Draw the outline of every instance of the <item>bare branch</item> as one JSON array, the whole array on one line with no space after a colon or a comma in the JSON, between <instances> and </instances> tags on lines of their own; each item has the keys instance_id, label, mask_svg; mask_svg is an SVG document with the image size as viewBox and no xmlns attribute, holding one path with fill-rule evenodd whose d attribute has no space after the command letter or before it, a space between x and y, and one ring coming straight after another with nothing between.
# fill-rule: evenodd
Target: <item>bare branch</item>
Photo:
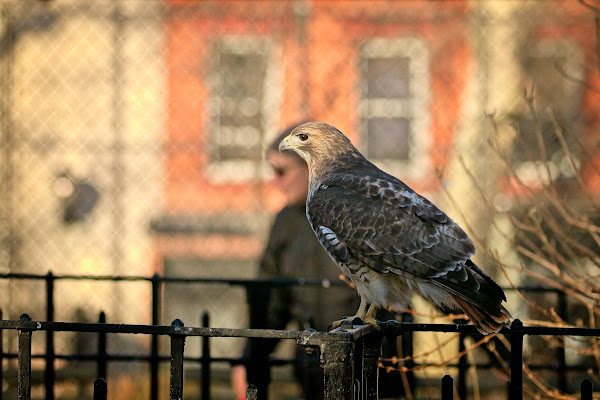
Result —
<instances>
[{"instance_id":1,"label":"bare branch","mask_svg":"<svg viewBox=\"0 0 600 400\"><path fill-rule=\"evenodd\" d=\"M583 6L596 13L600 13L600 7L590 4L585 0L578 0L579 3Z\"/></svg>"}]
</instances>

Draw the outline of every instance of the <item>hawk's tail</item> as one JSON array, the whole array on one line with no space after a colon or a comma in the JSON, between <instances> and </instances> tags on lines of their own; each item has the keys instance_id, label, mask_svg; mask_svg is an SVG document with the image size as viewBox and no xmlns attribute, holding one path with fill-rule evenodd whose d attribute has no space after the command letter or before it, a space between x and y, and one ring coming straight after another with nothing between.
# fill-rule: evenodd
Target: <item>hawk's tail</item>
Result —
<instances>
[{"instance_id":1,"label":"hawk's tail","mask_svg":"<svg viewBox=\"0 0 600 400\"><path fill-rule=\"evenodd\" d=\"M504 292L499 285L495 282L482 270L475 264L471 260L467 260L464 265L464 269L466 273L467 279L463 279L461 283L458 278L448 274L444 283L447 293L455 305L464 312L482 334L497 333L503 326L509 326L512 318L510 314L502 304L506 299Z\"/></svg>"},{"instance_id":2,"label":"hawk's tail","mask_svg":"<svg viewBox=\"0 0 600 400\"><path fill-rule=\"evenodd\" d=\"M497 310L491 311L483 308L477 305L467 301L456 295L451 295L451 296L458 306L476 326L479 332L485 335L499 332L502 327L510 325L512 317L505 307L500 304Z\"/></svg>"}]
</instances>

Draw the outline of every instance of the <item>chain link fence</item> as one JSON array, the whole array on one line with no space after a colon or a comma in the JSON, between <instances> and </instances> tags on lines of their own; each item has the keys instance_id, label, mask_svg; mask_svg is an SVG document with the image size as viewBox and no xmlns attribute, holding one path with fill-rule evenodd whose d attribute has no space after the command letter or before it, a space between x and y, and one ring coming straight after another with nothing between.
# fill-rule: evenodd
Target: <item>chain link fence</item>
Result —
<instances>
[{"instance_id":1,"label":"chain link fence","mask_svg":"<svg viewBox=\"0 0 600 400\"><path fill-rule=\"evenodd\" d=\"M3 272L143 276L253 278L272 216L283 204L283 198L272 184L264 156L266 146L288 125L307 118L333 123L375 162L442 206L473 235L479 247L493 250L478 259L506 285L490 253L519 264L521 256L499 226L511 231L510 221L501 215L515 209L511 187L502 176L502 161L489 145L490 136L512 163L516 178L528 188L561 181L576 200L580 191L567 184L580 176L584 187L597 195L600 184L597 173L599 129L597 11L592 1L283 1L261 2L124 0L120 1L0 0L0 268ZM56 321L93 320L101 309L113 323L149 324L150 288L134 282L57 282ZM240 288L166 285L163 324L177 317L196 326L201 310L210 310L212 326L239 328L247 325L245 294ZM18 281L1 282L0 306L12 320L25 312L40 320L45 306L40 282ZM242 344L215 344L214 356L238 355ZM552 133L557 121L571 134L565 142ZM61 336L58 351L73 348L75 339ZM509 309L517 314L522 300L515 293L509 300ZM531 110L522 93L533 89L535 104ZM125 346L148 346L143 342L114 344L114 352ZM528 283L509 271L514 284ZM598 210L585 202L583 212Z\"/></svg>"}]
</instances>

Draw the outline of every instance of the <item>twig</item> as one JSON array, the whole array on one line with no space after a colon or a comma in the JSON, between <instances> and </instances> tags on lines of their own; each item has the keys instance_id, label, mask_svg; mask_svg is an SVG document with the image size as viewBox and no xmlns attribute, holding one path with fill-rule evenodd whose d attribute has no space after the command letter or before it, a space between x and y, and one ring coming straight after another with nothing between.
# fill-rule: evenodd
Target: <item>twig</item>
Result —
<instances>
[{"instance_id":1,"label":"twig","mask_svg":"<svg viewBox=\"0 0 600 400\"><path fill-rule=\"evenodd\" d=\"M438 351L460 336L460 334L455 334L441 343L438 342L436 347L430 350L412 356L408 356L401 358L396 357L388 358L380 358L381 360L390 362L395 364L401 362L411 360L415 360L419 359L424 358Z\"/></svg>"},{"instance_id":2,"label":"twig","mask_svg":"<svg viewBox=\"0 0 600 400\"><path fill-rule=\"evenodd\" d=\"M594 198L589 193L585 184L582 179L572 153L570 149L565 140L565 136L568 132L566 128L561 124L554 109L551 114L556 136L560 140L561 147L566 154L569 160L570 165L574 173L574 175L579 185L590 202L597 208L598 204Z\"/></svg>"},{"instance_id":3,"label":"twig","mask_svg":"<svg viewBox=\"0 0 600 400\"><path fill-rule=\"evenodd\" d=\"M448 359L444 360L443 357L439 363L437 363L426 365L418 365L412 368L403 367L399 367L397 370L401 372L406 371L404 372L423 370L432 367L438 367L446 365L455 360L460 358L469 352L480 346L485 343L489 342L493 338L499 336L495 334L491 334L486 336L485 336L474 344L466 348L462 351L457 353Z\"/></svg>"},{"instance_id":4,"label":"twig","mask_svg":"<svg viewBox=\"0 0 600 400\"><path fill-rule=\"evenodd\" d=\"M540 153L540 160L544 166L546 170L547 178L546 182L551 182L552 177L548 161L547 154L540 123L535 109L535 105L533 93L533 86L528 94L527 90L524 93L524 98L528 107L534 123L536 139ZM538 179L543 183L544 181L543 177L541 177L537 168Z\"/></svg>"},{"instance_id":5,"label":"twig","mask_svg":"<svg viewBox=\"0 0 600 400\"><path fill-rule=\"evenodd\" d=\"M529 300L521 290L516 287L507 273L504 264L500 262L501 271L505 277L509 284L521 298L527 304L532 308L545 315L552 317L548 310Z\"/></svg>"},{"instance_id":6,"label":"twig","mask_svg":"<svg viewBox=\"0 0 600 400\"><path fill-rule=\"evenodd\" d=\"M579 84L588 89L598 94L600 94L600 89L599 89L592 85L584 79L578 78L568 74L559 64L555 64L555 68L560 75L564 78L572 82ZM597 17L595 21L598 21Z\"/></svg>"}]
</instances>

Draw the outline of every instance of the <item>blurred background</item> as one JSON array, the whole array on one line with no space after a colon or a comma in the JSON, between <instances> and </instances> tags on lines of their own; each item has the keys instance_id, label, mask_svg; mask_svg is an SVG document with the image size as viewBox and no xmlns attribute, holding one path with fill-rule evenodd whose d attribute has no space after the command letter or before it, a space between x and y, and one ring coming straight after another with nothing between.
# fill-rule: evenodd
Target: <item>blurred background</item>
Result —
<instances>
[{"instance_id":1,"label":"blurred background","mask_svg":"<svg viewBox=\"0 0 600 400\"><path fill-rule=\"evenodd\" d=\"M272 216L285 202L273 185L264 157L267 144L286 126L304 119L324 121L338 127L371 160L441 206L472 235L480 251L476 260L504 285L544 284L576 294L569 324L594 325L597 301L600 174L600 72L598 18L600 4L594 0L486 1L320 1L0 0L0 273L142 276L253 278ZM102 309L111 323L150 324L150 286L140 282L57 281L54 319L58 321L93 321ZM244 289L221 286L166 284L161 324L180 318L189 326L198 326L201 310L209 310L213 327L244 327L248 323ZM0 306L6 318L14 319L26 311L37 321L45 317L42 281L1 279ZM515 317L559 323L555 314L543 316L516 291L509 292L509 307ZM218 344L213 355L238 356L242 342L229 340ZM142 338L114 339L113 350L144 348L149 344ZM62 333L57 351L71 351L81 340ZM530 301L548 310L554 306L542 298ZM191 343L185 350L198 355L199 347Z\"/></svg>"}]
</instances>

